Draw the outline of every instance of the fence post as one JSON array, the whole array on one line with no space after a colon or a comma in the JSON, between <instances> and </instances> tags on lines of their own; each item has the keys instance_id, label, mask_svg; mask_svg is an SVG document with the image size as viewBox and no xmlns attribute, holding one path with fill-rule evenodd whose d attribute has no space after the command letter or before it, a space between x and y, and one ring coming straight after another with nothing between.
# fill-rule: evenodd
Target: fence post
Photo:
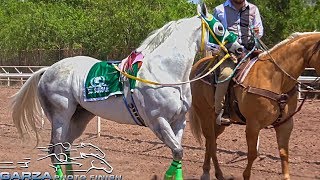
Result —
<instances>
[{"instance_id":1,"label":"fence post","mask_svg":"<svg viewBox=\"0 0 320 180\"><path fill-rule=\"evenodd\" d=\"M97 117L97 137L100 137L101 133L101 119L98 115Z\"/></svg>"},{"instance_id":2,"label":"fence post","mask_svg":"<svg viewBox=\"0 0 320 180\"><path fill-rule=\"evenodd\" d=\"M301 98L301 84L298 84L298 100L302 99Z\"/></svg>"}]
</instances>

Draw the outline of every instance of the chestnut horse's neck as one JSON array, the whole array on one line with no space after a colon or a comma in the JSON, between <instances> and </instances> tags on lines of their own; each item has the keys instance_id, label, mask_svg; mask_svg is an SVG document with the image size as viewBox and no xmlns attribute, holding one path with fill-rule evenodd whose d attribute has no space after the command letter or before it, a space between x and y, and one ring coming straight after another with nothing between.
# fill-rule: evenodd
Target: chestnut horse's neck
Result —
<instances>
[{"instance_id":1,"label":"chestnut horse's neck","mask_svg":"<svg viewBox=\"0 0 320 180\"><path fill-rule=\"evenodd\" d=\"M312 54L312 50L314 46L320 39L320 32L310 32L308 33L296 33L292 34L289 38L281 42L275 46L268 52L263 53L258 57L262 60L274 61L274 66L280 66L273 69L277 72L270 71L270 77L273 77L272 81L277 81L281 88L276 91L286 92L290 90L297 83L291 78L297 79L302 73L307 66L309 66L309 62L311 58ZM286 73L290 75L293 78L287 77ZM272 76L273 73L276 76ZM285 73L281 71L287 72Z\"/></svg>"}]
</instances>

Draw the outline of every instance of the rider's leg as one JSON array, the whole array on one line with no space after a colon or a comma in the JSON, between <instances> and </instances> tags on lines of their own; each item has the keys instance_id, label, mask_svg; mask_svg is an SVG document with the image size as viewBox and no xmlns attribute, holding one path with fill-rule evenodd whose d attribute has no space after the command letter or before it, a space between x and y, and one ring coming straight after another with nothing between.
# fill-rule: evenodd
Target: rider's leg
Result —
<instances>
[{"instance_id":1,"label":"rider's leg","mask_svg":"<svg viewBox=\"0 0 320 180\"><path fill-rule=\"evenodd\" d=\"M230 79L224 82L216 84L215 95L215 112L217 115L216 123L219 125L224 124L230 124L230 120L222 117L224 109L223 111L223 109L225 101L225 96L227 92L229 84L231 79L229 76L233 73L233 69L235 68L235 63L230 59L228 59L220 65L220 73L218 77L218 81L222 81L228 78L230 78Z\"/></svg>"}]
</instances>

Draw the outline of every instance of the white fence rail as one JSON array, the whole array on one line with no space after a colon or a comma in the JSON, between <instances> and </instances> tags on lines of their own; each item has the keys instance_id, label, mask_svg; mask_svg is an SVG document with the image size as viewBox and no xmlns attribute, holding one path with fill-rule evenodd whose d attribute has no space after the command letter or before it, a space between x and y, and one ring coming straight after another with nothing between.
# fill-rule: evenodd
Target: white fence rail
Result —
<instances>
[{"instance_id":1,"label":"white fence rail","mask_svg":"<svg viewBox=\"0 0 320 180\"><path fill-rule=\"evenodd\" d=\"M7 86L11 86L11 82L20 82L21 86L23 83L23 82L27 80L33 73L41 68L46 67L47 66L0 66L0 81L3 82L7 82Z\"/></svg>"},{"instance_id":2,"label":"white fence rail","mask_svg":"<svg viewBox=\"0 0 320 180\"><path fill-rule=\"evenodd\" d=\"M312 76L300 76L298 79L299 82L304 83L313 83L320 78L320 77ZM298 87L299 90L298 95L298 99L302 99L302 98L301 94L306 92L309 90L303 89L299 84ZM320 90L316 88L320 88L319 87L315 87L315 88L317 90L309 91L315 93L320 93ZM306 68L305 71L315 71L314 68ZM320 83L319 81L315 83L317 84L318 86Z\"/></svg>"}]
</instances>

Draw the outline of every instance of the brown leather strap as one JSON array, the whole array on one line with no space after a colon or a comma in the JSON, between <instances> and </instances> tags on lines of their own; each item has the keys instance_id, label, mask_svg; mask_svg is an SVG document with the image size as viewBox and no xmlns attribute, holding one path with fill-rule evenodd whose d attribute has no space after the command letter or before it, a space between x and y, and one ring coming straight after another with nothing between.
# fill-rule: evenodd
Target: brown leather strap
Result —
<instances>
[{"instance_id":1,"label":"brown leather strap","mask_svg":"<svg viewBox=\"0 0 320 180\"><path fill-rule=\"evenodd\" d=\"M289 99L296 93L297 89L297 87L295 86L288 92L283 94L279 94L271 91L269 90L258 88L248 86L247 88L247 92L265 97L273 100L277 102L278 102L280 113L277 119L272 123L273 127L280 126L278 125L282 124L288 120L296 113L300 110L302 105L299 107L299 109L287 118L282 121L281 122L283 114L283 113L287 104ZM302 104L305 102L303 100L303 102Z\"/></svg>"},{"instance_id":2,"label":"brown leather strap","mask_svg":"<svg viewBox=\"0 0 320 180\"><path fill-rule=\"evenodd\" d=\"M274 128L279 126L286 122L291 118L298 112L300 111L306 99L307 95L305 95L305 96L301 103L295 112L290 115L282 121L276 122L275 121L272 125Z\"/></svg>"},{"instance_id":3,"label":"brown leather strap","mask_svg":"<svg viewBox=\"0 0 320 180\"><path fill-rule=\"evenodd\" d=\"M273 100L278 101L279 97L279 94L273 92L269 90L259 88L248 86L247 88L247 92L250 93L262 96Z\"/></svg>"}]
</instances>

